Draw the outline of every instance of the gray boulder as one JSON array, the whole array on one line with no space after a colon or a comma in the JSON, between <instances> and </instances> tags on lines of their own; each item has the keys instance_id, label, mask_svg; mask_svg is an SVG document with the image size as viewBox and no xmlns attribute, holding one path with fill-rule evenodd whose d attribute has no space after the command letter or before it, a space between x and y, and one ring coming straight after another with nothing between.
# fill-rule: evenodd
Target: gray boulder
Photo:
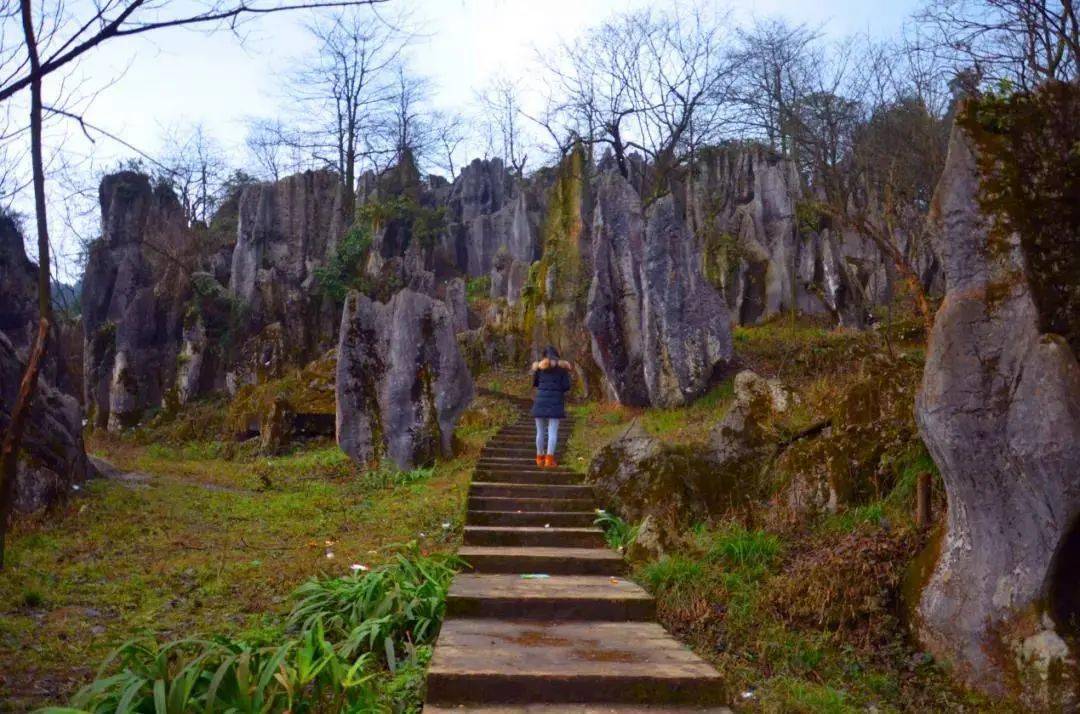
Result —
<instances>
[{"instance_id":1,"label":"gray boulder","mask_svg":"<svg viewBox=\"0 0 1080 714\"><path fill-rule=\"evenodd\" d=\"M64 349L66 342L58 338L60 331L54 328L51 332L35 395L26 424L14 485L15 509L21 512L32 512L51 505L62 499L77 485L93 475L94 470L87 460L82 435L82 410L78 399L71 389L69 356ZM21 232L10 216L0 215L0 435L7 429L38 323L36 296L37 267L26 258Z\"/></svg>"},{"instance_id":2,"label":"gray boulder","mask_svg":"<svg viewBox=\"0 0 1080 714\"><path fill-rule=\"evenodd\" d=\"M728 308L722 295L704 278L694 238L676 210L674 199L670 196L655 201L643 221L638 195L619 173L606 173L599 185L594 216L592 251L593 278L590 287L586 323L592 340L593 356L615 395L622 402L635 405L678 406L692 401L706 389L717 367L733 358Z\"/></svg>"},{"instance_id":3,"label":"gray boulder","mask_svg":"<svg viewBox=\"0 0 1080 714\"><path fill-rule=\"evenodd\" d=\"M357 463L368 466L386 456L403 470L432 462L438 456L451 456L453 433L458 418L474 396L474 384L456 341L451 313L443 302L405 288L384 305L354 291L347 296L340 329L336 384L338 445Z\"/></svg>"},{"instance_id":4,"label":"gray boulder","mask_svg":"<svg viewBox=\"0 0 1080 714\"><path fill-rule=\"evenodd\" d=\"M650 435L635 420L624 433L598 451L589 465L587 480L596 490L601 502L625 519L634 523L652 518L650 538L659 550L672 544L677 533L692 523L723 514L749 497L736 478L719 469L709 449L696 446L669 445Z\"/></svg>"},{"instance_id":5,"label":"gray boulder","mask_svg":"<svg viewBox=\"0 0 1080 714\"><path fill-rule=\"evenodd\" d=\"M734 380L735 401L710 433L710 444L719 469L737 478L748 491L758 491L763 471L776 451L778 438L774 424L776 417L786 411L795 396L775 380L766 380L748 369L737 374Z\"/></svg>"},{"instance_id":6,"label":"gray boulder","mask_svg":"<svg viewBox=\"0 0 1080 714\"><path fill-rule=\"evenodd\" d=\"M1075 614L1075 545L1080 499L1080 365L1064 337L1042 332L1018 236L1005 236L979 208L977 162L970 139L958 128L953 129L946 165L934 199L935 247L945 269L947 289L930 337L922 385L916 401L916 415L921 435L941 471L949 501L947 528L935 570L920 595L916 625L919 637L934 655L950 661L968 682L989 692L1002 693L1012 666L1008 653L1032 649L1023 643L1046 625L1064 627Z\"/></svg>"}]
</instances>

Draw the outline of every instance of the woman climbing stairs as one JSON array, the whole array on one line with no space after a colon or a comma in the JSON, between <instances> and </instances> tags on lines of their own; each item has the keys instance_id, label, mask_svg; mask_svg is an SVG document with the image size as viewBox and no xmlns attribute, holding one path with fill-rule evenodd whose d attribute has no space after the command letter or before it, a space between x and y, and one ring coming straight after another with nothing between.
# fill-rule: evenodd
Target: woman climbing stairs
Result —
<instances>
[{"instance_id":1,"label":"woman climbing stairs","mask_svg":"<svg viewBox=\"0 0 1080 714\"><path fill-rule=\"evenodd\" d=\"M594 526L595 502L591 488L581 483L581 475L566 468L537 467L532 420L524 415L488 441L477 465L470 492L463 546L459 553L472 569L455 577L448 596L446 617L428 674L427 712L462 711L497 713L544 712L723 711L713 708L728 700L717 671L667 634L654 620L656 603L645 591L624 577L627 566L621 556L606 548L602 532ZM568 420L561 421L559 444L565 444L573 423Z\"/></svg>"}]
</instances>

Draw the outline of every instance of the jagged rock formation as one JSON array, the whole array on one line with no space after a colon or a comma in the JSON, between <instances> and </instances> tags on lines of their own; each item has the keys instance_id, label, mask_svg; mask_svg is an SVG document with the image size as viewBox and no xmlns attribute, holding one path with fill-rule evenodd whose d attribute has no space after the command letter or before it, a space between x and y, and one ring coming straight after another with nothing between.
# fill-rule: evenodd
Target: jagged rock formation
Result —
<instances>
[{"instance_id":1,"label":"jagged rock formation","mask_svg":"<svg viewBox=\"0 0 1080 714\"><path fill-rule=\"evenodd\" d=\"M593 359L586 322L587 302L586 291L592 276L590 241L592 188L586 154L581 147L577 147L562 159L555 171L551 185L546 194L546 213L543 221L542 256L530 267L521 300L515 311L517 328L535 354L546 345L553 344L574 367L576 382L584 395L598 396L603 377Z\"/></svg>"},{"instance_id":2,"label":"jagged rock formation","mask_svg":"<svg viewBox=\"0 0 1080 714\"><path fill-rule=\"evenodd\" d=\"M591 337L593 354L619 402L635 405L677 406L693 400L707 387L716 367L733 357L728 311L722 295L704 279L694 240L678 213L672 196L657 200L644 218L637 193L622 176L611 171L600 179L595 208L592 241L593 275L589 291L586 323Z\"/></svg>"},{"instance_id":3,"label":"jagged rock formation","mask_svg":"<svg viewBox=\"0 0 1080 714\"><path fill-rule=\"evenodd\" d=\"M55 503L94 473L86 455L82 437L82 413L78 399L72 390L69 365L62 350L59 330L53 328L23 438L22 453L18 463L14 490L16 510L31 512ZM37 293L37 267L26 258L22 235L10 216L0 215L0 435L6 431L38 322Z\"/></svg>"},{"instance_id":4,"label":"jagged rock formation","mask_svg":"<svg viewBox=\"0 0 1080 714\"><path fill-rule=\"evenodd\" d=\"M332 303L316 290L315 268L326 264L344 233L350 219L345 214L344 192L338 175L330 171L310 171L269 183L258 184L245 189L239 200L238 234L232 255L229 292L243 307L246 317L242 336L250 336L257 342L267 341L260 334L268 327L278 325L287 338L280 362L267 366L265 362L244 360L233 366L235 384L254 383L261 373L279 374L281 365L300 365L326 351L334 342L338 317ZM243 351L261 360L266 350L253 346Z\"/></svg>"},{"instance_id":5,"label":"jagged rock formation","mask_svg":"<svg viewBox=\"0 0 1080 714\"><path fill-rule=\"evenodd\" d=\"M444 302L405 288L384 304L355 292L348 294L341 323L336 382L337 412L337 440L341 448L361 465L368 465L386 456L402 469L411 469L452 453L453 430L458 418L474 396L474 384L456 343L452 317Z\"/></svg>"},{"instance_id":6,"label":"jagged rock formation","mask_svg":"<svg viewBox=\"0 0 1080 714\"><path fill-rule=\"evenodd\" d=\"M707 276L722 290L740 324L755 324L793 307L807 314L834 314L844 325L863 327L868 309L891 299L895 279L893 266L870 239L850 230L835 228L824 222L800 217L800 205L805 199L797 168L792 160L777 156L764 147L734 147L706 148L694 165L686 186L688 218L698 239ZM936 263L932 255L925 255L916 263L928 286L934 283Z\"/></svg>"},{"instance_id":7,"label":"jagged rock formation","mask_svg":"<svg viewBox=\"0 0 1080 714\"><path fill-rule=\"evenodd\" d=\"M916 624L919 637L934 654L953 663L962 677L986 690L1001 693L1008 679L1023 681L1023 665L1037 664L1044 684L1071 686L1063 658L1069 649L1060 635L1076 615L1075 577L1080 491L1080 366L1065 337L1042 332L1019 235L1008 235L979 209L976 155L964 130L954 128L944 171L935 196L936 249L943 263L948 288L930 338L923 381L915 407L921 434L942 474L949 500L947 527L936 568L921 594Z\"/></svg>"},{"instance_id":8,"label":"jagged rock formation","mask_svg":"<svg viewBox=\"0 0 1080 714\"><path fill-rule=\"evenodd\" d=\"M717 277L725 287L733 310L741 323L754 323L791 307L795 293L795 269L797 262L796 204L800 195L799 177L794 163L775 156L762 148L728 150L720 149L704 153L694 168L693 180L687 203L705 252L725 252Z\"/></svg>"},{"instance_id":9,"label":"jagged rock formation","mask_svg":"<svg viewBox=\"0 0 1080 714\"><path fill-rule=\"evenodd\" d=\"M590 333L593 357L600 367L615 398L626 405L645 406L651 404L651 397L644 378L645 342L643 331L643 293L641 265L644 252L645 226L640 200L634 188L618 173L608 172L600 179L593 222L592 253L594 271L589 291L586 323Z\"/></svg>"},{"instance_id":10,"label":"jagged rock formation","mask_svg":"<svg viewBox=\"0 0 1080 714\"><path fill-rule=\"evenodd\" d=\"M197 247L195 239L186 226L182 208L173 193L164 187L151 187L148 177L130 171L104 177L101 185L102 237L91 245L83 285L82 298L85 342L84 371L87 410L94 426L115 430L136 424L150 408L161 407L176 383L177 363L183 329L185 306L190 287L190 262Z\"/></svg>"},{"instance_id":11,"label":"jagged rock formation","mask_svg":"<svg viewBox=\"0 0 1080 714\"><path fill-rule=\"evenodd\" d=\"M527 265L537 258L537 215L535 210L530 210L526 183L514 179L499 159L483 160L477 159L463 169L451 188L448 204L450 224L444 251L461 270L471 276L490 275L496 266L497 256L506 255L510 263L517 261Z\"/></svg>"}]
</instances>

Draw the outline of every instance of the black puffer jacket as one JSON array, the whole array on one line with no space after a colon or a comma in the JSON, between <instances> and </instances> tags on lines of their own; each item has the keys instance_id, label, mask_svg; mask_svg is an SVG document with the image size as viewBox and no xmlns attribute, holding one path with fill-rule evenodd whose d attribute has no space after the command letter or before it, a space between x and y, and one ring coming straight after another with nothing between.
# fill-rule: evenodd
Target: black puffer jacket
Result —
<instances>
[{"instance_id":1,"label":"black puffer jacket","mask_svg":"<svg viewBox=\"0 0 1080 714\"><path fill-rule=\"evenodd\" d=\"M553 361L545 359L533 364L533 385L537 390L531 414L536 418L552 418L561 419L565 417L565 395L572 385L569 370L570 364L564 361Z\"/></svg>"}]
</instances>

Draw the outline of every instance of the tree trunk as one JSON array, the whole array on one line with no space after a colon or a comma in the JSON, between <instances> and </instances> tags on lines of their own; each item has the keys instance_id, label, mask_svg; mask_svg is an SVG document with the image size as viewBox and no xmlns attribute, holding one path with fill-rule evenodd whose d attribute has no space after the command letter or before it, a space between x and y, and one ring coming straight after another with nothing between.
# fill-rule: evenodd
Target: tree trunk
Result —
<instances>
[{"instance_id":1,"label":"tree trunk","mask_svg":"<svg viewBox=\"0 0 1080 714\"><path fill-rule=\"evenodd\" d=\"M3 555L9 521L14 504L18 454L25 426L37 387L37 383L46 348L51 319L51 292L50 253L47 221L42 140L42 100L40 67L30 0L21 0L20 4L24 34L32 77L30 117L31 151L38 245L38 282L39 324L11 417L0 448L0 570L3 566Z\"/></svg>"}]
</instances>

